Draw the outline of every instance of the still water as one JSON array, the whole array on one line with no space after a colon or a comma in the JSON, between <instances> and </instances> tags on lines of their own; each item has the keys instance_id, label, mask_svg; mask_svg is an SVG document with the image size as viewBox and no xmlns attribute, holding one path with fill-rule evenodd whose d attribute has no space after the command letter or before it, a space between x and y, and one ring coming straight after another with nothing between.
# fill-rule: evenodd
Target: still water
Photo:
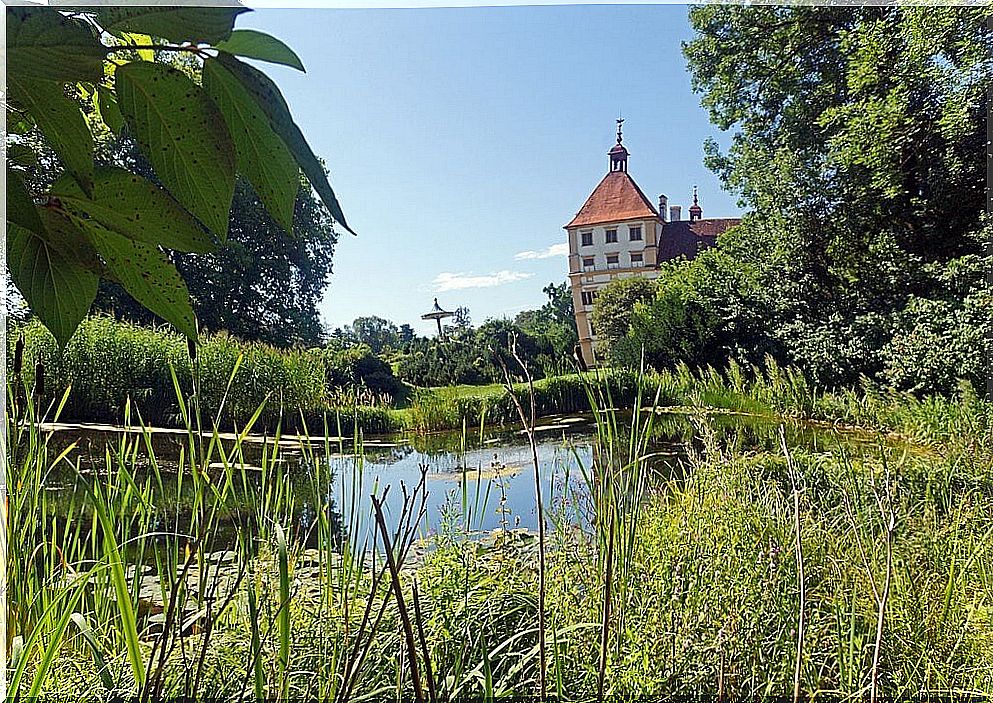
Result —
<instances>
[{"instance_id":1,"label":"still water","mask_svg":"<svg viewBox=\"0 0 993 703\"><path fill-rule=\"evenodd\" d=\"M455 433L424 436L404 435L374 438L356 444L349 440L283 437L274 458L272 439L257 438L245 443L236 467L240 496L231 503L212 546L225 549L238 526L245 528L260 514L258 497L277 488L289 495L287 514L270 518L288 522L299 539L307 540L320 511L358 544L368 543L372 528L370 495L386 496L383 505L387 523L395 525L402 510L404 491L410 493L424 474L427 492L421 534L451 530L487 533L499 527L537 529L534 464L526 436L518 428L494 428L468 437ZM67 501L77 500L86 492L80 481L100 481L109 464L106 456L128 445L128 463L137 473L150 472L153 459L163 483L156 487L155 503L163 516L158 528L182 531L195 488L191 480L179 478L180 456L190 441L184 432L156 431L144 438L118 428L81 425L50 426L53 450L77 441L80 472L49 486ZM537 430L538 471L547 520L566 519L578 525L588 518L584 472L591 467L594 426L588 416L544 418ZM776 419L723 415L694 420L683 415L660 415L651 441L651 469L663 481L684 471L688 453L703 450L702 434L716 433L722 444L749 449L778 450L780 424ZM790 445L816 449L880 439L789 423L786 434ZM224 465L216 449L208 471L223 475ZM234 437L226 437L219 444L230 449Z\"/></svg>"}]
</instances>

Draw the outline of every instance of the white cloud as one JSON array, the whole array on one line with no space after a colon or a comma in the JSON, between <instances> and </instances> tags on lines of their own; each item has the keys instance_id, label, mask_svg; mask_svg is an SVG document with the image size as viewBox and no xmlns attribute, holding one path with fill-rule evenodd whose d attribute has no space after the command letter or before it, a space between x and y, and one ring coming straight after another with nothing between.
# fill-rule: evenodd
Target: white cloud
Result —
<instances>
[{"instance_id":1,"label":"white cloud","mask_svg":"<svg viewBox=\"0 0 993 703\"><path fill-rule=\"evenodd\" d=\"M447 272L439 273L432 282L433 292L442 292L456 290L494 287L526 279L531 277L535 274L504 270L486 275L474 275L470 273L455 273Z\"/></svg>"},{"instance_id":2,"label":"white cloud","mask_svg":"<svg viewBox=\"0 0 993 703\"><path fill-rule=\"evenodd\" d=\"M533 251L535 250L522 251L514 255L515 260L521 260L544 259L564 256L568 256L569 251L567 243L556 243L543 250Z\"/></svg>"}]
</instances>

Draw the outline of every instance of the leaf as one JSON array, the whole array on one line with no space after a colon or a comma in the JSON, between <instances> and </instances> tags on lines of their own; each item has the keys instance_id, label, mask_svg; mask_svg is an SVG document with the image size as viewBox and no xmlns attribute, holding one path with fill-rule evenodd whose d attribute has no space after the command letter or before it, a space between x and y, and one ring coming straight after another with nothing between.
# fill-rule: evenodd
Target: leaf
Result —
<instances>
[{"instance_id":1,"label":"leaf","mask_svg":"<svg viewBox=\"0 0 993 703\"><path fill-rule=\"evenodd\" d=\"M291 234L296 194L299 187L299 169L287 146L273 130L265 113L239 80L216 59L210 58L205 61L203 69L203 87L223 114L235 144L238 171L246 177L275 221L287 232Z\"/></svg>"},{"instance_id":2,"label":"leaf","mask_svg":"<svg viewBox=\"0 0 993 703\"><path fill-rule=\"evenodd\" d=\"M57 249L64 255L77 261L85 268L99 277L106 274L106 270L85 233L81 231L75 220L61 213L46 207L36 207L37 213L44 226L44 231L41 236L47 241L49 245Z\"/></svg>"},{"instance_id":3,"label":"leaf","mask_svg":"<svg viewBox=\"0 0 993 703\"><path fill-rule=\"evenodd\" d=\"M8 167L7 174L7 220L32 232L40 235L44 234L45 230L32 199L19 175Z\"/></svg>"},{"instance_id":4,"label":"leaf","mask_svg":"<svg viewBox=\"0 0 993 703\"><path fill-rule=\"evenodd\" d=\"M293 121L286 103L278 88L265 74L227 54L221 53L217 58L231 73L239 79L268 117L272 128L283 140L334 219L350 232L354 233L347 224L340 206L327 178L324 168L307 143L301 131Z\"/></svg>"},{"instance_id":5,"label":"leaf","mask_svg":"<svg viewBox=\"0 0 993 703\"><path fill-rule=\"evenodd\" d=\"M196 84L180 71L158 63L132 62L119 68L116 73L117 98L121 112L135 137L160 179L176 199L211 230L223 238L227 233L228 215L234 191L235 173L235 158L234 147L224 121L216 107Z\"/></svg>"},{"instance_id":6,"label":"leaf","mask_svg":"<svg viewBox=\"0 0 993 703\"><path fill-rule=\"evenodd\" d=\"M116 97L112 91L104 85L100 85L97 90L97 105L100 116L103 121L114 135L119 135L123 124L123 117L118 106Z\"/></svg>"},{"instance_id":7,"label":"leaf","mask_svg":"<svg viewBox=\"0 0 993 703\"><path fill-rule=\"evenodd\" d=\"M149 310L172 324L182 333L193 340L197 338L196 325L187 287L177 270L161 250L154 246L139 243L102 227L94 222L87 222L85 226L97 249L106 262L109 269L128 293Z\"/></svg>"},{"instance_id":8,"label":"leaf","mask_svg":"<svg viewBox=\"0 0 993 703\"><path fill-rule=\"evenodd\" d=\"M7 130L9 134L24 135L31 131L35 125L31 116L24 112L17 112L7 109Z\"/></svg>"},{"instance_id":9,"label":"leaf","mask_svg":"<svg viewBox=\"0 0 993 703\"><path fill-rule=\"evenodd\" d=\"M286 65L305 72L304 66L293 50L281 41L267 34L254 30L234 30L229 38L216 44L216 49L248 58L274 63Z\"/></svg>"},{"instance_id":10,"label":"leaf","mask_svg":"<svg viewBox=\"0 0 993 703\"><path fill-rule=\"evenodd\" d=\"M61 159L68 170L86 192L91 192L93 173L93 139L83 114L78 105L65 94L64 87L59 83L38 80L24 81L11 75L8 87L14 100L29 112L49 144Z\"/></svg>"},{"instance_id":11,"label":"leaf","mask_svg":"<svg viewBox=\"0 0 993 703\"><path fill-rule=\"evenodd\" d=\"M60 82L83 81L95 83L103 76L103 64L107 49L86 25L49 8L8 7L6 11L7 33L7 78L23 81L43 80Z\"/></svg>"},{"instance_id":12,"label":"leaf","mask_svg":"<svg viewBox=\"0 0 993 703\"><path fill-rule=\"evenodd\" d=\"M186 252L204 253L215 250L214 243L208 233L165 191L143 177L115 167L99 167L95 173L92 199L87 197L71 179L62 177L52 185L51 194L59 198L65 208L78 216L89 217L111 230L138 242Z\"/></svg>"},{"instance_id":13,"label":"leaf","mask_svg":"<svg viewBox=\"0 0 993 703\"><path fill-rule=\"evenodd\" d=\"M115 34L127 32L142 33L176 42L215 43L228 38L231 34L235 19L240 14L250 10L244 7L214 7L120 6L109 8L101 8L97 14L98 21L104 29Z\"/></svg>"},{"instance_id":14,"label":"leaf","mask_svg":"<svg viewBox=\"0 0 993 703\"><path fill-rule=\"evenodd\" d=\"M92 629L84 616L77 612L73 612L70 617L83 637L91 652L95 666L101 679L102 684L106 690L112 690L114 687L114 683L102 651L97 641Z\"/></svg>"},{"instance_id":15,"label":"leaf","mask_svg":"<svg viewBox=\"0 0 993 703\"><path fill-rule=\"evenodd\" d=\"M32 310L55 337L60 346L64 347L87 312L96 296L98 281L98 276L84 267L78 259L68 256L31 231L12 223L7 224L7 254L8 266L12 279Z\"/></svg>"},{"instance_id":16,"label":"leaf","mask_svg":"<svg viewBox=\"0 0 993 703\"><path fill-rule=\"evenodd\" d=\"M7 154L8 162L26 168L37 166L38 162L37 154L28 146L22 143L14 143L8 145Z\"/></svg>"}]
</instances>

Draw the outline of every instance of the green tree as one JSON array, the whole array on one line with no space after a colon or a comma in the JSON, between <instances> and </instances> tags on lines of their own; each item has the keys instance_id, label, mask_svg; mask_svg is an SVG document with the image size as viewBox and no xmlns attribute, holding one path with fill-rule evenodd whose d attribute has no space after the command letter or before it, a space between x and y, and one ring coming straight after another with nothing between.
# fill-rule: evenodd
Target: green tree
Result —
<instances>
[{"instance_id":1,"label":"green tree","mask_svg":"<svg viewBox=\"0 0 993 703\"><path fill-rule=\"evenodd\" d=\"M301 169L335 221L348 228L322 165L304 139L277 87L265 74L240 60L241 56L303 68L295 54L281 42L260 32L233 30L235 20L246 8L176 8L127 6L70 10L20 7L7 9L8 149L14 154L7 171L8 266L12 279L33 310L63 345L92 305L100 279L114 281L143 305L193 339L198 332L186 284L165 252L208 253L226 240L237 174L243 175L280 228L291 232ZM81 107L90 105L106 130L131 135L155 171L156 182L125 169L95 165L92 128ZM31 150L32 137L40 139L57 155L62 172L37 174L45 166ZM194 66L194 80L171 64L178 53Z\"/></svg>"},{"instance_id":2,"label":"green tree","mask_svg":"<svg viewBox=\"0 0 993 703\"><path fill-rule=\"evenodd\" d=\"M542 289L549 299L540 309L523 311L516 316L515 322L520 328L532 336L545 338L551 346L554 357L562 361L570 358L574 347L578 340L578 334L576 330L572 294L568 284L564 282L560 284L550 283Z\"/></svg>"},{"instance_id":3,"label":"green tree","mask_svg":"<svg viewBox=\"0 0 993 703\"><path fill-rule=\"evenodd\" d=\"M654 284L654 294L633 305L622 336L609 338L609 359L616 364L637 366L643 357L647 363L658 368L671 367L681 362L697 367L709 365L721 367L730 359L746 364L761 363L766 355L775 353L775 347L769 343L765 331L766 313L757 303L753 281L726 252L716 248L706 251L692 261L675 261L664 263ZM615 291L599 296L597 307L605 300L610 305ZM622 330L619 325L610 331L616 335Z\"/></svg>"},{"instance_id":4,"label":"green tree","mask_svg":"<svg viewBox=\"0 0 993 703\"><path fill-rule=\"evenodd\" d=\"M229 216L228 236L214 251L203 253L167 252L168 256L186 282L200 329L214 332L224 330L240 338L284 347L296 344L319 345L324 335L317 308L331 271L334 248L337 238L332 218L305 181L301 182L296 199L292 232L287 232L275 222L247 181L238 177ZM117 317L146 324L158 321L157 317L134 299L118 284L111 281L101 281L94 307L113 313ZM113 137L98 156L98 162L119 166L154 181L154 173L131 139Z\"/></svg>"},{"instance_id":5,"label":"green tree","mask_svg":"<svg viewBox=\"0 0 993 703\"><path fill-rule=\"evenodd\" d=\"M599 291L592 313L592 323L594 331L603 347L608 354L613 344L624 337L628 332L632 315L638 306L650 302L655 296L656 282L640 277L614 279Z\"/></svg>"},{"instance_id":6,"label":"green tree","mask_svg":"<svg viewBox=\"0 0 993 703\"><path fill-rule=\"evenodd\" d=\"M367 345L376 355L386 350L396 350L400 344L400 331L396 324L383 318L374 316L356 318L352 324L351 328L359 343Z\"/></svg>"},{"instance_id":7,"label":"green tree","mask_svg":"<svg viewBox=\"0 0 993 703\"><path fill-rule=\"evenodd\" d=\"M988 7L913 8L909 7L742 7L713 5L693 8L689 15L697 36L683 47L694 82L715 125L733 133L730 149L722 154L713 142L707 145L707 162L752 213L721 240L720 247L755 277L746 308L765 312L767 341L788 361L803 366L819 383L847 383L883 372L884 354L912 300L940 297L947 268L982 253L981 222L984 177L985 93L993 79L993 39L985 24L993 11ZM964 297L951 304L961 309Z\"/></svg>"}]
</instances>

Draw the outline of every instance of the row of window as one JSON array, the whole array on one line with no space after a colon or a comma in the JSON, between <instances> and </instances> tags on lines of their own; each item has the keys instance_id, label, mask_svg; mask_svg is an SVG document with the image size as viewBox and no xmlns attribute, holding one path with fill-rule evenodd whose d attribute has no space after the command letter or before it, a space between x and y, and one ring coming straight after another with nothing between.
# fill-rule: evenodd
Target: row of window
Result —
<instances>
[{"instance_id":1,"label":"row of window","mask_svg":"<svg viewBox=\"0 0 993 703\"><path fill-rule=\"evenodd\" d=\"M643 237L642 232L642 228L639 224L638 226L627 226L629 241L642 241ZM618 242L618 232L617 228L609 228L605 230L605 241L609 244ZM593 230L590 231L581 231L581 246L593 246Z\"/></svg>"},{"instance_id":2,"label":"row of window","mask_svg":"<svg viewBox=\"0 0 993 703\"><path fill-rule=\"evenodd\" d=\"M630 252L630 265L632 268L644 266L643 252ZM606 269L616 269L620 267L619 254L615 253L606 255ZM591 256L582 258L583 271L590 271L595 270L595 258Z\"/></svg>"},{"instance_id":3,"label":"row of window","mask_svg":"<svg viewBox=\"0 0 993 703\"><path fill-rule=\"evenodd\" d=\"M598 291L582 291L581 294L582 304L585 306L591 306L594 302L598 296Z\"/></svg>"}]
</instances>

